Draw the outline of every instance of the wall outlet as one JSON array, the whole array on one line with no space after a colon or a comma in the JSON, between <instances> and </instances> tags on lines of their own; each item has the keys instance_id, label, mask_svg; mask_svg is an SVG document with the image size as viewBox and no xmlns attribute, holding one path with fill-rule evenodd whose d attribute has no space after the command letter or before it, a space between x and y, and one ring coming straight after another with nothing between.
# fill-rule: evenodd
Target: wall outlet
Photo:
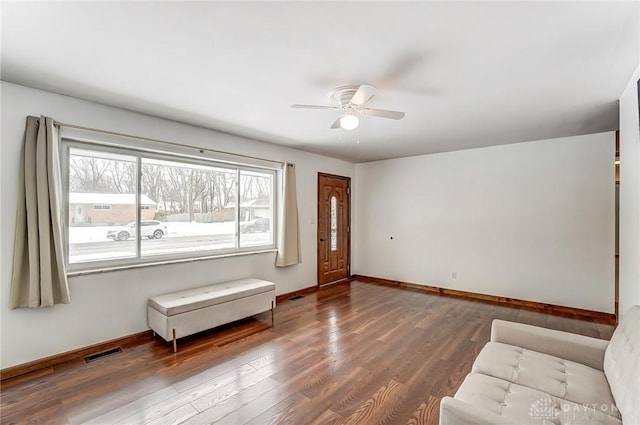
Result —
<instances>
[{"instance_id":1,"label":"wall outlet","mask_svg":"<svg viewBox=\"0 0 640 425\"><path fill-rule=\"evenodd\" d=\"M452 272L451 274L451 278L454 280L457 280L457 272Z\"/></svg>"}]
</instances>

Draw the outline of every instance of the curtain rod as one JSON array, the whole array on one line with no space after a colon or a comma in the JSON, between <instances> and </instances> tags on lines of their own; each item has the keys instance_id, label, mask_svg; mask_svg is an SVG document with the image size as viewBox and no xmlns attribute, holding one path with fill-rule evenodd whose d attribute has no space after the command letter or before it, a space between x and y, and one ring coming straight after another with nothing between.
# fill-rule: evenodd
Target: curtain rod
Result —
<instances>
[{"instance_id":1,"label":"curtain rod","mask_svg":"<svg viewBox=\"0 0 640 425\"><path fill-rule=\"evenodd\" d=\"M64 127L117 136L140 140L148 141L173 146L184 148L191 148L197 150L201 153L208 152L234 156L239 157L269 162L283 165L284 161L279 161L257 157L244 154L232 153L208 148L204 148L180 143L172 142L151 138L126 134L117 132L99 129L77 125L60 122L54 120L54 125L61 127ZM288 164L291 166L294 164Z\"/></svg>"}]
</instances>

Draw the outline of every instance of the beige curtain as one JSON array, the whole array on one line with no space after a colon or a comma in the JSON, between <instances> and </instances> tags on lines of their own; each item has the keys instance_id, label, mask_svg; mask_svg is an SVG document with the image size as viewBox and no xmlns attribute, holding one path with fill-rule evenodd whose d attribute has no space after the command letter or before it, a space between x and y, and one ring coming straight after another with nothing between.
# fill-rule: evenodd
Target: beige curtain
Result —
<instances>
[{"instance_id":1,"label":"beige curtain","mask_svg":"<svg viewBox=\"0 0 640 425\"><path fill-rule=\"evenodd\" d=\"M283 184L281 209L279 209L278 244L278 250L276 258L276 266L283 267L299 264L301 261L298 218L295 164L285 163L283 167L282 182Z\"/></svg>"},{"instance_id":2,"label":"beige curtain","mask_svg":"<svg viewBox=\"0 0 640 425\"><path fill-rule=\"evenodd\" d=\"M18 178L18 204L16 218L13 271L11 287L11 308L35 308L70 302L63 249L62 189L61 183L58 131L52 118L29 116L27 120L20 171Z\"/></svg>"}]
</instances>

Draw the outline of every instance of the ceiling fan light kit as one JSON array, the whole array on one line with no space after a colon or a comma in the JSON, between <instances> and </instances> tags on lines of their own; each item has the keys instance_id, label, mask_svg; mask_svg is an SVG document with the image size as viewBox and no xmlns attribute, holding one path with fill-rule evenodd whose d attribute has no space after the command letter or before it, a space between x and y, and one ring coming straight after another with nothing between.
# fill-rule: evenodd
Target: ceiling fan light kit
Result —
<instances>
[{"instance_id":1,"label":"ceiling fan light kit","mask_svg":"<svg viewBox=\"0 0 640 425\"><path fill-rule=\"evenodd\" d=\"M341 128L347 130L353 130L359 126L359 119L357 115L366 116L372 116L398 120L403 118L405 114L404 112L367 108L362 106L376 94L376 88L370 85L344 85L336 88L329 93L329 99L335 106L306 105L298 104L291 105L293 108L314 109L327 109L344 111L344 114L336 120L330 128L332 129Z\"/></svg>"},{"instance_id":2,"label":"ceiling fan light kit","mask_svg":"<svg viewBox=\"0 0 640 425\"><path fill-rule=\"evenodd\" d=\"M340 118L340 127L346 130L352 130L358 127L359 123L359 121L358 117L349 112L344 115L344 116Z\"/></svg>"}]
</instances>

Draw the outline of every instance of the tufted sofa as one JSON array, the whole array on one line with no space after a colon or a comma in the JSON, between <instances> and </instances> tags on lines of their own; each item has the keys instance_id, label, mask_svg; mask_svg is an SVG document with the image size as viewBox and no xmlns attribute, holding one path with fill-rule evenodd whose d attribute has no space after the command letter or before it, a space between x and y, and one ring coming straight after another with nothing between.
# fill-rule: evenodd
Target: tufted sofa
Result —
<instances>
[{"instance_id":1,"label":"tufted sofa","mask_svg":"<svg viewBox=\"0 0 640 425\"><path fill-rule=\"evenodd\" d=\"M634 306L625 314L610 341L495 319L492 324L491 337L474 362L471 373L467 375L454 397L443 397L440 406L440 425L529 424L544 425L613 424L640 425L640 306Z\"/></svg>"}]
</instances>

